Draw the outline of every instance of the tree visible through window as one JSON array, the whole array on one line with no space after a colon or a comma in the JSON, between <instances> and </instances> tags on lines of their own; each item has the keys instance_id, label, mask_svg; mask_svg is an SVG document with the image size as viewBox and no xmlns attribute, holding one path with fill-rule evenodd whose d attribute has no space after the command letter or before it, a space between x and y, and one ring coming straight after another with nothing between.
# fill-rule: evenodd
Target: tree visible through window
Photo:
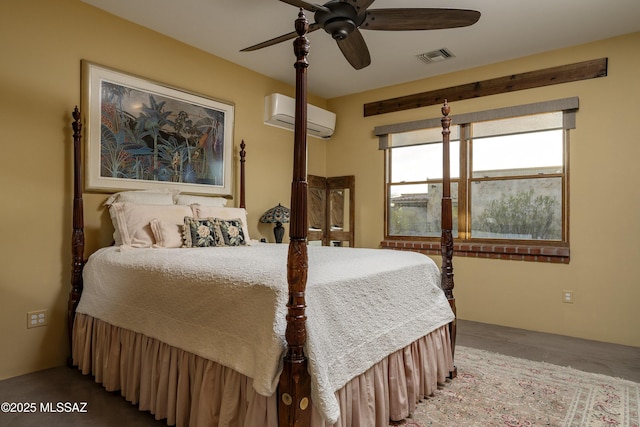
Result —
<instances>
[{"instance_id":1,"label":"tree visible through window","mask_svg":"<svg viewBox=\"0 0 640 427\"><path fill-rule=\"evenodd\" d=\"M484 232L486 237L493 236L521 239L561 240L561 228L554 214L559 208L558 200L550 196L534 196L534 189L509 196L503 194L500 199L491 201L488 207L483 210L474 223L473 229L478 231L471 233L480 237Z\"/></svg>"}]
</instances>

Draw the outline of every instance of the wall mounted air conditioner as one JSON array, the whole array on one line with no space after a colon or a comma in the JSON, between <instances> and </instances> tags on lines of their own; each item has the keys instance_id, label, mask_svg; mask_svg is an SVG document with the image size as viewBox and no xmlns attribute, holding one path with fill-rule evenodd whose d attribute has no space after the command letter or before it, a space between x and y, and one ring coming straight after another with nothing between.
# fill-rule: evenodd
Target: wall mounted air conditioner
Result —
<instances>
[{"instance_id":1,"label":"wall mounted air conditioner","mask_svg":"<svg viewBox=\"0 0 640 427\"><path fill-rule=\"evenodd\" d=\"M274 93L265 97L265 113L264 120L265 124L288 129L293 131L295 123L295 99L281 94ZM328 138L333 134L335 129L336 115L331 112L312 105L308 104L307 109L307 135L324 139Z\"/></svg>"}]
</instances>

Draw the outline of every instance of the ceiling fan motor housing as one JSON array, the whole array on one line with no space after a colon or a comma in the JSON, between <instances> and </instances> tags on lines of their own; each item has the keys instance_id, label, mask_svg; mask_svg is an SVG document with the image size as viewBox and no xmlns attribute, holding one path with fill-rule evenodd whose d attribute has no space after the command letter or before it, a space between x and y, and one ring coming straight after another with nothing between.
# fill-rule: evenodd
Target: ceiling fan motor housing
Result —
<instances>
[{"instance_id":1,"label":"ceiling fan motor housing","mask_svg":"<svg viewBox=\"0 0 640 427\"><path fill-rule=\"evenodd\" d=\"M350 4L337 0L333 0L323 5L331 10L328 12L319 10L315 13L314 18L317 23L336 40L343 40L359 26L356 22L357 16L357 12Z\"/></svg>"}]
</instances>

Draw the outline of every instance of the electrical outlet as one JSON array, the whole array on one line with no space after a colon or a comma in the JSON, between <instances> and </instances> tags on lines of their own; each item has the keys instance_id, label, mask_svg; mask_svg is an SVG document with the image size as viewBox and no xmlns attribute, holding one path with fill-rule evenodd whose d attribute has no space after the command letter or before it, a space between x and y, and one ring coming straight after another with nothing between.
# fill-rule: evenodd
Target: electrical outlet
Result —
<instances>
[{"instance_id":1,"label":"electrical outlet","mask_svg":"<svg viewBox=\"0 0 640 427\"><path fill-rule=\"evenodd\" d=\"M48 309L33 311L27 313L27 328L32 328L44 326L48 325Z\"/></svg>"},{"instance_id":2,"label":"electrical outlet","mask_svg":"<svg viewBox=\"0 0 640 427\"><path fill-rule=\"evenodd\" d=\"M573 291L571 290L563 290L562 293L562 301L565 303L573 303Z\"/></svg>"}]
</instances>

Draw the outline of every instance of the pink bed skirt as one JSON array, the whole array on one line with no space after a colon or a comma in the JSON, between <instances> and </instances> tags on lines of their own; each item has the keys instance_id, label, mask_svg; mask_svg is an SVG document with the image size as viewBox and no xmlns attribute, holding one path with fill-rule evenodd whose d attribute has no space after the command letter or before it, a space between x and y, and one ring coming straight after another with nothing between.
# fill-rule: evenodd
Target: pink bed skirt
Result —
<instances>
[{"instance_id":1,"label":"pink bed skirt","mask_svg":"<svg viewBox=\"0 0 640 427\"><path fill-rule=\"evenodd\" d=\"M117 327L78 312L75 319L73 331L73 363L86 375L90 374L109 391L119 390L126 400L155 415L157 420L166 419L167 425L221 427L277 427L277 399L275 395L267 397L258 394L253 390L251 379L227 367L135 332ZM443 384L453 367L448 327L444 326L390 355L361 375L353 379L336 393L340 405L341 417L337 423L330 425L324 421L317 410L312 406L312 427L359 427L366 426L387 427L390 420L399 421L409 416L419 401L433 393L439 384Z\"/></svg>"}]
</instances>

